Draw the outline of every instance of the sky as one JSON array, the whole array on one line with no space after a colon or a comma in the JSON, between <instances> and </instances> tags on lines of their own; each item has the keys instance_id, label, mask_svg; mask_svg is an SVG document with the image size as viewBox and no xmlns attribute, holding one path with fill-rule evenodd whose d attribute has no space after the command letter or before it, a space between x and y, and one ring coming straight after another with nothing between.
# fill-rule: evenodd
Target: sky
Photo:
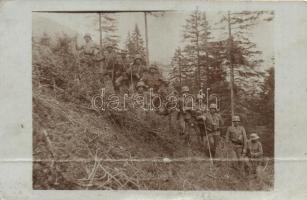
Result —
<instances>
[{"instance_id":1,"label":"sky","mask_svg":"<svg viewBox=\"0 0 307 200\"><path fill-rule=\"evenodd\" d=\"M158 16L148 15L147 19L148 23L149 53L150 62L156 62L168 65L170 62L176 48L183 45L183 26L190 12L180 11L167 12L163 15L156 14ZM98 20L98 15L94 13L79 14L75 13L66 14L60 13L33 13L33 19L38 16L46 18L71 29L79 33L79 37L81 42L82 35L86 33L91 33L95 42L99 44L99 35L95 21ZM274 23L273 22L264 22L257 25L252 29L252 35L250 35L250 40L257 44L257 49L263 52L262 58L265 60L263 68L267 68L271 63L271 59L274 55L273 33ZM145 27L144 14L139 12L133 12L129 13L117 13L116 16L118 23L118 29L117 33L120 39L120 47L124 47L128 32L132 32L136 24L137 24L144 39L145 36ZM220 16L217 12L207 12L207 17L212 27ZM214 33L213 29L213 35L219 35Z\"/></svg>"}]
</instances>

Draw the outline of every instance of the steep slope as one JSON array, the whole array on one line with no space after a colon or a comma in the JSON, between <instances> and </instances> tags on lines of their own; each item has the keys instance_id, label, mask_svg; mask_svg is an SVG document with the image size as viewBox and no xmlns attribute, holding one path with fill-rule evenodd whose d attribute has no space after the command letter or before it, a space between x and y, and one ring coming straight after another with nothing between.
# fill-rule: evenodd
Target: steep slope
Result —
<instances>
[{"instance_id":1,"label":"steep slope","mask_svg":"<svg viewBox=\"0 0 307 200\"><path fill-rule=\"evenodd\" d=\"M272 188L273 166L271 162L261 177L256 179L246 177L223 162L212 167L203 147L198 144L193 136L191 145L186 145L176 131L171 131L168 127L168 117L152 113L148 120L138 118L134 110L129 110L125 112L99 111L89 109L88 100L82 96L81 87L93 90L89 85L76 84L73 78L75 66L74 60L69 53L60 54L59 51L54 52L46 47L39 44L33 47L33 161L33 189L123 189L156 190L268 190ZM172 123L177 124L175 116ZM64 63L63 59L72 59Z\"/></svg>"},{"instance_id":2,"label":"steep slope","mask_svg":"<svg viewBox=\"0 0 307 200\"><path fill-rule=\"evenodd\" d=\"M232 190L267 189L271 183L263 183L263 180L251 180L242 178L239 174L224 163L211 169L208 159L200 149L194 147L190 152L188 147L184 146L181 139L176 135L171 135L164 132L146 131L140 132L134 127L134 132L120 128L118 124L112 120L109 114L103 114L72 103L62 102L51 96L35 92L33 96L33 156L35 161L33 165L33 189L134 189L203 190L211 190L215 189ZM197 157L186 157L193 155Z\"/></svg>"}]
</instances>

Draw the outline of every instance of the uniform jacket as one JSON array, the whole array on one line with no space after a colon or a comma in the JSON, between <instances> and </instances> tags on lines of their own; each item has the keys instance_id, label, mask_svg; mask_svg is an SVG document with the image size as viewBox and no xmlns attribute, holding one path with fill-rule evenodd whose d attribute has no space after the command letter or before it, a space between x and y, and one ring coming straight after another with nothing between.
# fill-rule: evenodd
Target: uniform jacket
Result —
<instances>
[{"instance_id":1,"label":"uniform jacket","mask_svg":"<svg viewBox=\"0 0 307 200\"><path fill-rule=\"evenodd\" d=\"M236 126L229 126L226 133L226 142L231 141L233 144L238 145L243 145L243 149L245 149L246 151L247 145L247 139L246 132L244 128L245 127L238 125L240 126L234 127Z\"/></svg>"},{"instance_id":2,"label":"uniform jacket","mask_svg":"<svg viewBox=\"0 0 307 200\"><path fill-rule=\"evenodd\" d=\"M159 73L144 73L143 77L142 78L142 79L146 85L150 87L151 88L155 88L156 90L158 86L159 88L161 76Z\"/></svg>"},{"instance_id":3,"label":"uniform jacket","mask_svg":"<svg viewBox=\"0 0 307 200\"><path fill-rule=\"evenodd\" d=\"M117 56L115 52L108 53L108 51L105 55L105 65L107 70L109 71L114 69L116 64L117 64Z\"/></svg>"},{"instance_id":4,"label":"uniform jacket","mask_svg":"<svg viewBox=\"0 0 307 200\"><path fill-rule=\"evenodd\" d=\"M96 48L97 50L97 45L95 45L93 41L89 41L89 42L84 44L81 48L83 50L84 54L90 55L94 55Z\"/></svg>"},{"instance_id":5,"label":"uniform jacket","mask_svg":"<svg viewBox=\"0 0 307 200\"><path fill-rule=\"evenodd\" d=\"M224 122L220 114L218 113L214 113L212 114L209 112L204 115L205 116L204 118L207 128L207 129L209 132L210 133L216 134L216 135L220 134L220 127L223 126Z\"/></svg>"},{"instance_id":6,"label":"uniform jacket","mask_svg":"<svg viewBox=\"0 0 307 200\"><path fill-rule=\"evenodd\" d=\"M261 157L263 155L263 151L261 142L257 141L258 142L252 143L250 140L248 143L248 151L251 157Z\"/></svg>"},{"instance_id":7,"label":"uniform jacket","mask_svg":"<svg viewBox=\"0 0 307 200\"><path fill-rule=\"evenodd\" d=\"M131 75L137 77L139 79L141 78L145 70L145 66L143 65L137 65L134 64L130 65L130 66L127 71L128 76L130 77Z\"/></svg>"}]
</instances>

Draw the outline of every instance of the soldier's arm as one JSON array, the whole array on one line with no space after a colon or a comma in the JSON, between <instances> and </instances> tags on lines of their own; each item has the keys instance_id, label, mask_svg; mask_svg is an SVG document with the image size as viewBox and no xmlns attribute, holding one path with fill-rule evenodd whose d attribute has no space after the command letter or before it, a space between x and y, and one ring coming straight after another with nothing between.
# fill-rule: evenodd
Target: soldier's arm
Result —
<instances>
[{"instance_id":1,"label":"soldier's arm","mask_svg":"<svg viewBox=\"0 0 307 200\"><path fill-rule=\"evenodd\" d=\"M263 150L262 145L259 141L258 145L259 143L258 148L258 153L257 151L256 156L260 156L263 155Z\"/></svg>"}]
</instances>

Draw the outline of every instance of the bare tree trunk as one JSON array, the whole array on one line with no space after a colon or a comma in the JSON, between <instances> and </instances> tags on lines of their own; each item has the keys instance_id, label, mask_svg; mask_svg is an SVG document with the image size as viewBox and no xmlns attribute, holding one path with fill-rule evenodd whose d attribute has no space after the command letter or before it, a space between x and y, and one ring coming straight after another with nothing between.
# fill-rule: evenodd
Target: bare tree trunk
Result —
<instances>
[{"instance_id":1,"label":"bare tree trunk","mask_svg":"<svg viewBox=\"0 0 307 200\"><path fill-rule=\"evenodd\" d=\"M229 43L228 46L229 49L228 50L229 52L228 53L230 65L230 83L231 101L231 114L233 117L234 113L234 70L232 60L232 41L231 24L231 15L229 10L228 12L228 31L229 35L228 42Z\"/></svg>"},{"instance_id":2,"label":"bare tree trunk","mask_svg":"<svg viewBox=\"0 0 307 200\"><path fill-rule=\"evenodd\" d=\"M102 13L100 11L99 14L99 27L100 41L100 50L102 50L102 22L101 17Z\"/></svg>"},{"instance_id":3,"label":"bare tree trunk","mask_svg":"<svg viewBox=\"0 0 307 200\"><path fill-rule=\"evenodd\" d=\"M148 40L148 31L147 16L147 12L144 12L145 26L145 35L146 49L146 62L148 66L149 64L149 55Z\"/></svg>"}]
</instances>

